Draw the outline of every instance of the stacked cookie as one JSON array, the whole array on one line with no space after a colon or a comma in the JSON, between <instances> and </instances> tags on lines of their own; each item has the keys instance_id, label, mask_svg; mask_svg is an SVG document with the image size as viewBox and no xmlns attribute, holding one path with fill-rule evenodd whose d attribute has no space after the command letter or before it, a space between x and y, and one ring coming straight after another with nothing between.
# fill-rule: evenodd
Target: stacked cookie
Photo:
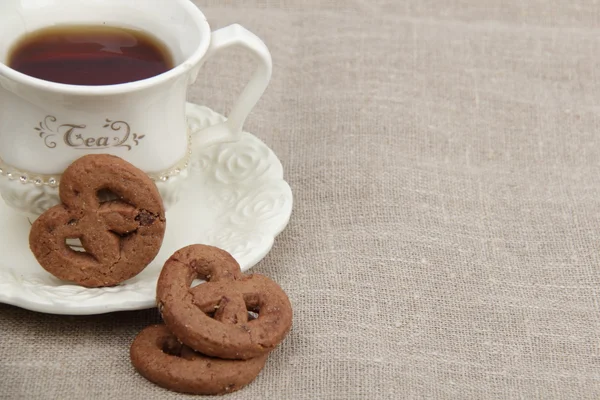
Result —
<instances>
[{"instance_id":1,"label":"stacked cookie","mask_svg":"<svg viewBox=\"0 0 600 400\"><path fill-rule=\"evenodd\" d=\"M157 286L157 303L165 324L148 327L135 338L130 351L132 363L141 375L160 386L179 392L199 394L222 394L235 391L252 382L263 368L268 355L288 334L292 321L292 309L287 295L277 284L265 276L257 274L248 275L242 274L239 265L229 253L215 247L200 245L192 245L179 250L167 260L159 278ZM207 282L191 288L195 279L203 279Z\"/></svg>"}]
</instances>

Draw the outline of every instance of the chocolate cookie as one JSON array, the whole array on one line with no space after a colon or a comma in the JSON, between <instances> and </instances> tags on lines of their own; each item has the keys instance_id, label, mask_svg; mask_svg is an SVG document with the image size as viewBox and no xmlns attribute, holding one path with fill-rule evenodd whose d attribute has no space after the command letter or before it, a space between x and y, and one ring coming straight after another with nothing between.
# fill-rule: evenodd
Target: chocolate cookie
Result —
<instances>
[{"instance_id":1,"label":"chocolate cookie","mask_svg":"<svg viewBox=\"0 0 600 400\"><path fill-rule=\"evenodd\" d=\"M161 246L166 226L165 213L161 197L153 181L143 172L127 162L115 156L100 154L85 156L77 160L66 169L60 181L59 192L62 203L48 210L33 223L29 238L31 250L42 267L60 279L74 282L87 287L113 286L138 274L155 258ZM69 239L79 239L84 251L76 251L65 242ZM100 202L108 194L112 200Z\"/></svg>"},{"instance_id":2,"label":"chocolate cookie","mask_svg":"<svg viewBox=\"0 0 600 400\"><path fill-rule=\"evenodd\" d=\"M262 370L268 356L267 354L248 360L226 360L208 357L194 351L188 347L179 343L164 325L156 325L145 328L136 338L130 349L130 355L132 363L138 372L148 380L164 388L183 393L210 395L215 395L228 393L238 390L252 382Z\"/></svg>"},{"instance_id":3,"label":"chocolate cookie","mask_svg":"<svg viewBox=\"0 0 600 400\"><path fill-rule=\"evenodd\" d=\"M288 333L292 323L292 309L287 295L277 284L265 276L257 274L249 275L242 274L238 263L226 252L214 247L202 245L192 245L179 250L167 260L159 278L157 286L157 297L158 307L169 330L183 343L197 351L210 356L231 359L250 359L267 353L280 343ZM190 289L193 280L198 278L208 281ZM249 317L248 310L258 314L258 318Z\"/></svg>"}]
</instances>

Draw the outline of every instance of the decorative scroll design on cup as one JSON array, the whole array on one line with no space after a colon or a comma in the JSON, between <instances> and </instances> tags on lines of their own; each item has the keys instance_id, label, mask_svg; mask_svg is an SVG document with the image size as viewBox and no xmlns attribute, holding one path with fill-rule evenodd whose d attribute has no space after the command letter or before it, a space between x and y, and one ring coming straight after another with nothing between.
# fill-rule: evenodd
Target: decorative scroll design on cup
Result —
<instances>
[{"instance_id":1,"label":"decorative scroll design on cup","mask_svg":"<svg viewBox=\"0 0 600 400\"><path fill-rule=\"evenodd\" d=\"M33 128L39 132L39 137L43 139L45 145L49 148L54 148L57 146L56 142L51 139L57 134L49 127L49 122L53 123L57 121L56 117L48 115L44 119L44 120L39 122L38 126Z\"/></svg>"},{"instance_id":2,"label":"decorative scroll design on cup","mask_svg":"<svg viewBox=\"0 0 600 400\"><path fill-rule=\"evenodd\" d=\"M79 150L100 150L115 147L123 147L130 151L134 146L138 146L140 142L145 136L144 134L133 133L129 123L119 120L115 121L108 118L105 119L105 124L101 127L111 131L107 135L85 136L85 130L89 127L84 124L57 124L57 118L52 115L47 115L34 129L39 132L39 137L43 139L45 146L50 149L57 148L57 136L62 136L63 142L68 147Z\"/></svg>"},{"instance_id":3,"label":"decorative scroll design on cup","mask_svg":"<svg viewBox=\"0 0 600 400\"><path fill-rule=\"evenodd\" d=\"M109 128L113 131L118 132L123 128L125 133L122 137L116 136L112 138L115 143L113 147L125 147L129 150L131 150L132 146L131 144L127 143L131 137L132 141L135 146L139 145L139 140L143 139L146 135L140 135L136 133L131 134L131 130L130 126L127 122L123 121L113 121L107 118L105 121L106 123L102 128ZM108 144L108 138L102 137L99 140L103 140L103 143L97 142L99 145L102 144L106 147L101 147L104 148L111 147Z\"/></svg>"}]
</instances>

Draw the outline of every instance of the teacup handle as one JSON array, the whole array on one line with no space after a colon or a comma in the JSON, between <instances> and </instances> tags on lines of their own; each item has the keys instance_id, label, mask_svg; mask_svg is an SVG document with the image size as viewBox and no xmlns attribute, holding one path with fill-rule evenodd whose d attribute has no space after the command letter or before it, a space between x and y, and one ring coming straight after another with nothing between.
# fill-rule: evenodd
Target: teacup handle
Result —
<instances>
[{"instance_id":1,"label":"teacup handle","mask_svg":"<svg viewBox=\"0 0 600 400\"><path fill-rule=\"evenodd\" d=\"M211 42L205 58L210 58L219 51L234 46L242 46L251 53L258 64L253 76L235 103L226 121L202 130L195 135L198 139L200 144L204 146L208 144L237 140L241 135L244 122L266 89L270 81L272 72L272 60L270 52L264 42L254 34L238 24L234 24L212 32Z\"/></svg>"}]
</instances>

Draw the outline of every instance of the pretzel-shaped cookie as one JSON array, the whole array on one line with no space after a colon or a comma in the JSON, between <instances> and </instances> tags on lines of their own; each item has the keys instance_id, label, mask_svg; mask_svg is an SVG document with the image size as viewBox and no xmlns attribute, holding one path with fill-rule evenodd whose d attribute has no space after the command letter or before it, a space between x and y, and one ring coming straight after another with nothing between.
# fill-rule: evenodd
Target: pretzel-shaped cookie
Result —
<instances>
[{"instance_id":1,"label":"pretzel-shaped cookie","mask_svg":"<svg viewBox=\"0 0 600 400\"><path fill-rule=\"evenodd\" d=\"M58 278L74 282L87 287L113 286L138 274L155 258L161 246L166 226L163 203L155 184L146 174L120 158L104 154L85 156L77 160L66 169L60 182L59 191L62 204L53 207L40 216L33 224L30 233L30 248L42 267ZM100 203L99 195L106 190L116 195L118 199ZM85 252L74 250L65 242L69 239L79 239Z\"/></svg>"},{"instance_id":2,"label":"pretzel-shaped cookie","mask_svg":"<svg viewBox=\"0 0 600 400\"><path fill-rule=\"evenodd\" d=\"M209 395L224 394L238 390L252 382L262 370L266 362L268 354L263 355L249 360L226 360L208 357L194 351L188 347L180 343L164 325L156 325L145 328L136 338L130 349L130 355L133 365L140 374L150 381L164 388L184 393Z\"/></svg>"},{"instance_id":3,"label":"pretzel-shaped cookie","mask_svg":"<svg viewBox=\"0 0 600 400\"><path fill-rule=\"evenodd\" d=\"M239 265L229 253L214 247L202 245L192 245L179 250L167 260L159 278L157 286L157 296L158 306L167 327L181 342L197 351L210 356L231 359L248 359L260 356L269 352L282 341L289 331L292 321L292 309L287 295L277 284L265 276L257 274L245 275L241 273ZM206 283L190 288L194 279L206 279ZM258 313L257 319L249 319L249 310Z\"/></svg>"}]
</instances>

